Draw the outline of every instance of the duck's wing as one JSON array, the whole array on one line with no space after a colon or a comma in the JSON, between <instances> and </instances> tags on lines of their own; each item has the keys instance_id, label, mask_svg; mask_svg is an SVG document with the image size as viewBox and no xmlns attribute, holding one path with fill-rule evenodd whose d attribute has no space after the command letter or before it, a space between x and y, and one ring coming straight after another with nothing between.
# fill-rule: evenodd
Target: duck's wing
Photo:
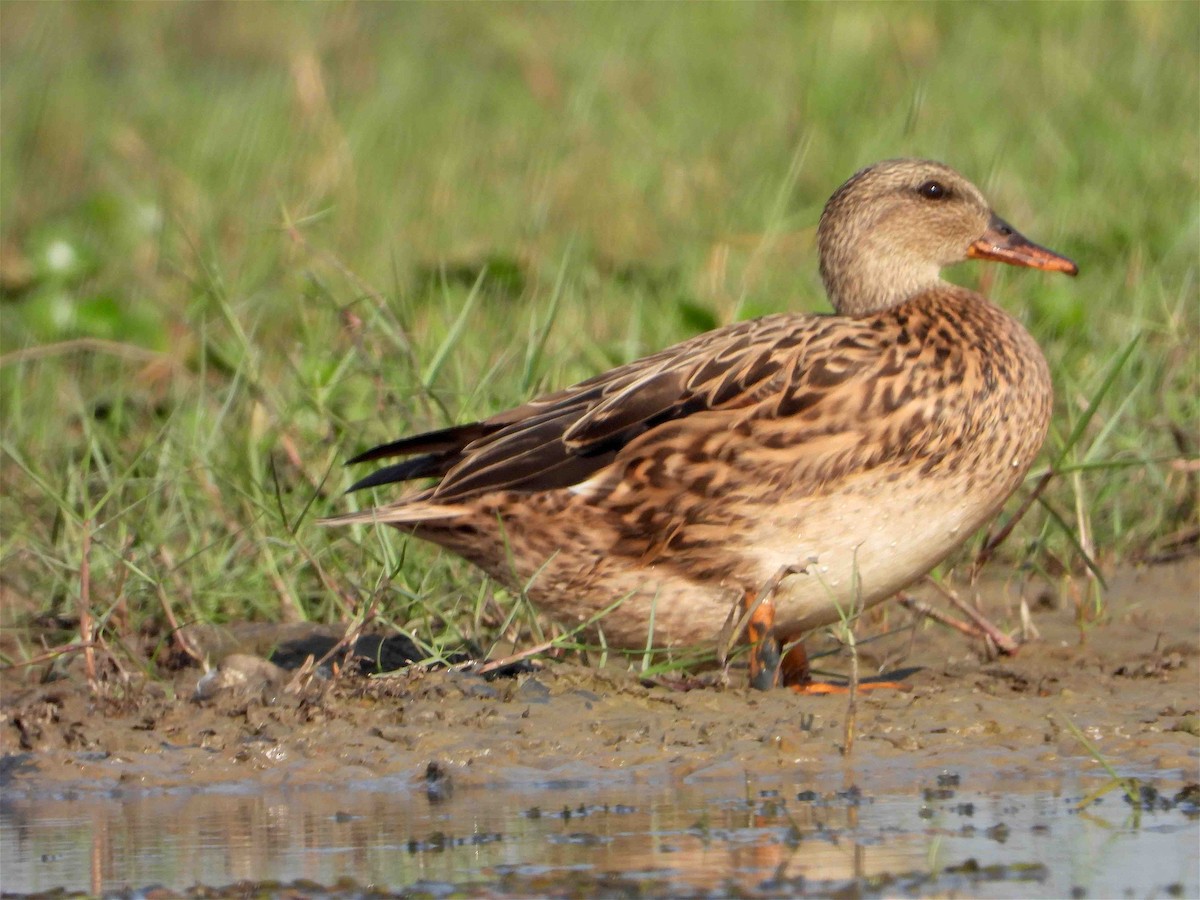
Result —
<instances>
[{"instance_id":1,"label":"duck's wing","mask_svg":"<svg viewBox=\"0 0 1200 900\"><path fill-rule=\"evenodd\" d=\"M540 491L568 487L586 480L610 463L623 446L655 427L702 412L751 406L777 391L800 368L805 347L816 333L825 332L826 317L784 314L726 326L487 419L394 441L356 456L351 463L403 455L413 457L381 469L354 484L352 490L427 477L440 477L440 483L419 496L425 503L450 504L493 491Z\"/></svg>"}]
</instances>

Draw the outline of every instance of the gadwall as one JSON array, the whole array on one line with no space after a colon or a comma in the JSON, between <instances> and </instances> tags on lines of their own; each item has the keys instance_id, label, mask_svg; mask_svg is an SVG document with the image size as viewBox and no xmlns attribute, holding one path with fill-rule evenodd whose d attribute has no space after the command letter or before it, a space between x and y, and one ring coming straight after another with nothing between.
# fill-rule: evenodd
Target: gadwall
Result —
<instances>
[{"instance_id":1,"label":"gadwall","mask_svg":"<svg viewBox=\"0 0 1200 900\"><path fill-rule=\"evenodd\" d=\"M735 604L745 611L752 683L762 688L778 683L780 644L889 597L929 571L991 518L1020 484L1042 446L1052 405L1051 379L1040 348L1020 323L979 294L941 280L940 268L971 257L1075 275L1075 263L1029 241L995 214L977 188L949 167L932 161L901 159L878 163L854 174L827 202L818 227L820 270L835 315L778 314L722 327L481 421L410 437L363 452L350 463L407 456L355 483L351 491L427 477L437 482L381 507L328 519L326 523L385 523L458 553L568 627L589 621L610 648L682 647L714 641L729 625Z\"/></svg>"}]
</instances>

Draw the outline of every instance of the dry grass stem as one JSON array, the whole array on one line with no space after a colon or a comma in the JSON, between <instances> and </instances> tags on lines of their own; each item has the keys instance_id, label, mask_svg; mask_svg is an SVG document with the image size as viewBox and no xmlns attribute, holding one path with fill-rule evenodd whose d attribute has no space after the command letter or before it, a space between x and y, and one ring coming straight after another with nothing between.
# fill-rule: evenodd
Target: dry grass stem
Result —
<instances>
[{"instance_id":1,"label":"dry grass stem","mask_svg":"<svg viewBox=\"0 0 1200 900\"><path fill-rule=\"evenodd\" d=\"M348 629L339 641L316 662L316 666L320 666L331 660L340 650L345 649L345 658L340 671L344 671L349 660L353 653L355 644L362 633L369 624L374 621L380 592L376 592L372 597L367 608L358 622Z\"/></svg>"},{"instance_id":2,"label":"dry grass stem","mask_svg":"<svg viewBox=\"0 0 1200 900\"><path fill-rule=\"evenodd\" d=\"M169 599L162 581L157 581L155 586L162 610L168 624L171 637L180 651L198 663L203 663L203 654L195 647L175 616Z\"/></svg>"},{"instance_id":3,"label":"dry grass stem","mask_svg":"<svg viewBox=\"0 0 1200 900\"><path fill-rule=\"evenodd\" d=\"M165 363L173 367L177 365L179 361L167 354L134 345L106 339L91 337L84 337L74 339L33 346L0 354L0 368L18 363L55 357L77 352L90 352L103 353L138 362Z\"/></svg>"},{"instance_id":4,"label":"dry grass stem","mask_svg":"<svg viewBox=\"0 0 1200 900\"><path fill-rule=\"evenodd\" d=\"M920 616L926 617L955 630L968 637L981 639L986 635L974 625L955 618L908 594L900 594L898 602L904 607Z\"/></svg>"},{"instance_id":5,"label":"dry grass stem","mask_svg":"<svg viewBox=\"0 0 1200 900\"><path fill-rule=\"evenodd\" d=\"M853 752L857 719L857 705L859 681L859 656L853 628L847 627L847 642L850 652L850 673L848 681L848 694L843 745L843 755L848 756Z\"/></svg>"},{"instance_id":6,"label":"dry grass stem","mask_svg":"<svg viewBox=\"0 0 1200 900\"><path fill-rule=\"evenodd\" d=\"M79 618L80 641L84 648L85 670L89 685L94 691L97 685L97 675L96 671L94 622L91 610L91 582L90 561L92 520L86 517L83 521L83 530L81 544Z\"/></svg>"},{"instance_id":7,"label":"dry grass stem","mask_svg":"<svg viewBox=\"0 0 1200 900\"><path fill-rule=\"evenodd\" d=\"M94 642L77 641L54 648L45 652L21 661L0 665L0 670L9 670L27 667L51 661L61 656L78 652L86 652L100 646Z\"/></svg>"},{"instance_id":8,"label":"dry grass stem","mask_svg":"<svg viewBox=\"0 0 1200 900\"><path fill-rule=\"evenodd\" d=\"M544 642L512 655L488 662L474 670L478 674L482 675L536 656L553 649L558 639Z\"/></svg>"},{"instance_id":9,"label":"dry grass stem","mask_svg":"<svg viewBox=\"0 0 1200 900\"><path fill-rule=\"evenodd\" d=\"M964 613L981 632L986 639L991 641L1000 652L1006 655L1015 655L1019 649L1019 644L1010 637L1005 634L979 611L959 598L956 592L948 588L933 578L926 576L924 580L936 590L957 609Z\"/></svg>"}]
</instances>

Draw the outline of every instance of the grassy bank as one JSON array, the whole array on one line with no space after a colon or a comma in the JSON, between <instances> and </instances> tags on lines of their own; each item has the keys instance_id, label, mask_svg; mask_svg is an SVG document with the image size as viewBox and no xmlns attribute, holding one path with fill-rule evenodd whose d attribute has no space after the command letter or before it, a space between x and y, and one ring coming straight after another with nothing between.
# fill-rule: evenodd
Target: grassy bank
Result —
<instances>
[{"instance_id":1,"label":"grassy bank","mask_svg":"<svg viewBox=\"0 0 1200 900\"><path fill-rule=\"evenodd\" d=\"M347 508L341 459L375 442L491 412L720 323L782 309L824 310L811 231L827 194L860 165L899 154L941 158L972 178L1017 228L1080 262L1078 280L965 265L952 277L985 290L1027 322L1051 360L1058 402L1043 462L1060 472L1002 550L999 564L1057 573L1151 557L1195 537L1200 348L1197 286L1200 143L1200 8L1193 4L817 5L6 5L0 6L0 418L0 582L7 625L36 614L64 617L69 638L82 591L109 634L160 633L169 609L180 620L347 617L387 586L386 618L421 635L498 630L512 606L457 560L384 531L323 532L312 519ZM39 651L10 632L3 651L10 661Z\"/></svg>"}]
</instances>

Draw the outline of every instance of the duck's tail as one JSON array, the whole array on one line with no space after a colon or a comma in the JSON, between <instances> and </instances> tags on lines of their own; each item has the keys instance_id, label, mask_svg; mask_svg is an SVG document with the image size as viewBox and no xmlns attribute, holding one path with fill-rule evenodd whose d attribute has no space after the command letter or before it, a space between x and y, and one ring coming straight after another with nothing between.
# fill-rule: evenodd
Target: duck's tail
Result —
<instances>
[{"instance_id":1,"label":"duck's tail","mask_svg":"<svg viewBox=\"0 0 1200 900\"><path fill-rule=\"evenodd\" d=\"M317 524L324 526L338 526L358 524L389 524L401 526L452 520L468 514L470 510L467 506L456 504L441 504L417 501L413 502L379 507L318 519Z\"/></svg>"}]
</instances>

